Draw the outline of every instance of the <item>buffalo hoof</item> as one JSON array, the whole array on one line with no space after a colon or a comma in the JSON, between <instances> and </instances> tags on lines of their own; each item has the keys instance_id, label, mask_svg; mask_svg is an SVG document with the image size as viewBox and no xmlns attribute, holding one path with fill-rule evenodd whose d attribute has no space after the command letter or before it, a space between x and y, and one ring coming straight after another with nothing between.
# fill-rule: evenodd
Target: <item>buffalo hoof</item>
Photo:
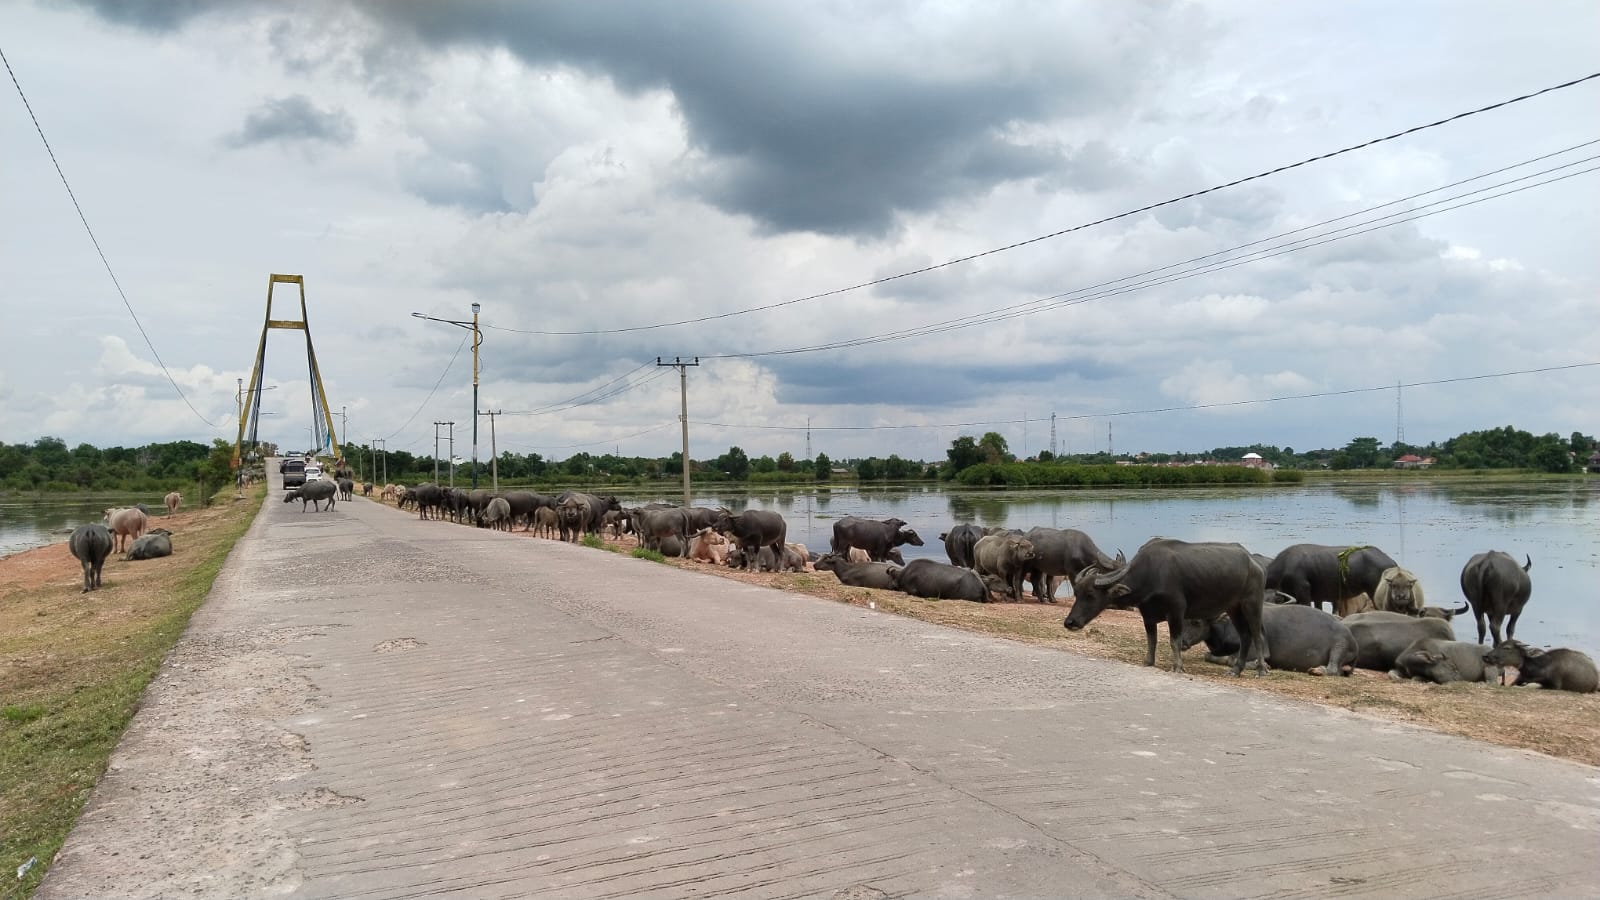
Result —
<instances>
[{"instance_id":1,"label":"buffalo hoof","mask_svg":"<svg viewBox=\"0 0 1600 900\"><path fill-rule=\"evenodd\" d=\"M1309 674L1315 676L1326 676L1326 666L1317 666L1309 670Z\"/></svg>"}]
</instances>

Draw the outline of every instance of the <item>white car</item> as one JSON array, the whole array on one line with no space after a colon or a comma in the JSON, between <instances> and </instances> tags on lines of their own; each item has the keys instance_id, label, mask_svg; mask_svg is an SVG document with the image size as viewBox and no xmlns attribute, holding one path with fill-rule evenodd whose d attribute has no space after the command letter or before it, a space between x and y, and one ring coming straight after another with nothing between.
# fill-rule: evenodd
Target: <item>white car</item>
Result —
<instances>
[{"instance_id":1,"label":"white car","mask_svg":"<svg viewBox=\"0 0 1600 900\"><path fill-rule=\"evenodd\" d=\"M309 483L322 480L322 470L319 464L308 464L305 468L305 482Z\"/></svg>"}]
</instances>

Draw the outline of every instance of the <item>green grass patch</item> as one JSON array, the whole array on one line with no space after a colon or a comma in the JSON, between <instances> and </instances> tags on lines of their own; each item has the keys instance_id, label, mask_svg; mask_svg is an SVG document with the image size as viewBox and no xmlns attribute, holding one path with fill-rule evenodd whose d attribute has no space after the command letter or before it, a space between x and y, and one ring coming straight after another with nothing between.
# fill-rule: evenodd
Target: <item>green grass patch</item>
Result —
<instances>
[{"instance_id":1,"label":"green grass patch","mask_svg":"<svg viewBox=\"0 0 1600 900\"><path fill-rule=\"evenodd\" d=\"M593 549L610 550L611 548L607 545L603 539L596 534L584 534L580 539L580 543L584 546Z\"/></svg>"},{"instance_id":2,"label":"green grass patch","mask_svg":"<svg viewBox=\"0 0 1600 900\"><path fill-rule=\"evenodd\" d=\"M660 563L666 562L663 554L658 551L645 548L636 548L631 551L631 555L635 558L644 559Z\"/></svg>"},{"instance_id":3,"label":"green grass patch","mask_svg":"<svg viewBox=\"0 0 1600 900\"><path fill-rule=\"evenodd\" d=\"M0 694L12 702L0 711L0 872L13 872L30 858L39 860L20 881L6 875L11 896L28 896L43 879L141 701L145 689L207 595L230 550L249 527L261 505L262 488L255 489L255 503L231 503L231 488L215 497L216 515L186 527L184 547L169 566L108 567L104 588L80 595L75 565L58 583L10 594L0 614L0 628L10 635L0 648Z\"/></svg>"}]
</instances>

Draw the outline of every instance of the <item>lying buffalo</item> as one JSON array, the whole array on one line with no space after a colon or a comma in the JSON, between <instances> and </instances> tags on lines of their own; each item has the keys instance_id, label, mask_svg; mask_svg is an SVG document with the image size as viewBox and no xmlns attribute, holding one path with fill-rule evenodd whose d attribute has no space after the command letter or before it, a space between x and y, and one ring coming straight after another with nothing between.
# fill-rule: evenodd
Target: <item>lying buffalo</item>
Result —
<instances>
[{"instance_id":1,"label":"lying buffalo","mask_svg":"<svg viewBox=\"0 0 1600 900\"><path fill-rule=\"evenodd\" d=\"M1263 608L1263 631L1269 651L1266 662L1272 669L1303 672L1315 675L1350 675L1357 655L1357 642L1350 630L1337 618L1326 612L1302 605L1266 603ZM1241 644L1236 627L1225 615L1207 623L1191 620L1185 624L1181 647L1186 649L1203 639L1208 649L1207 661L1222 663L1233 662L1230 658L1238 653Z\"/></svg>"},{"instance_id":2,"label":"lying buffalo","mask_svg":"<svg viewBox=\"0 0 1600 900\"><path fill-rule=\"evenodd\" d=\"M1463 615L1469 611L1470 605L1465 603L1459 607L1452 609L1433 606L1422 607L1421 616L1425 618L1436 618L1448 621L1459 615Z\"/></svg>"},{"instance_id":3,"label":"lying buffalo","mask_svg":"<svg viewBox=\"0 0 1600 900\"><path fill-rule=\"evenodd\" d=\"M1377 548L1362 546L1356 547L1296 544L1280 552L1265 570L1265 587L1291 595L1298 603L1314 605L1320 609L1324 603L1329 604L1338 616L1354 612L1347 604L1362 594L1373 597L1384 572L1397 566L1394 560Z\"/></svg>"},{"instance_id":4,"label":"lying buffalo","mask_svg":"<svg viewBox=\"0 0 1600 900\"><path fill-rule=\"evenodd\" d=\"M1541 650L1508 638L1482 657L1485 664L1516 668L1519 672L1512 686L1538 683L1542 688L1583 693L1594 693L1600 685L1600 675L1593 660L1582 652L1564 648Z\"/></svg>"},{"instance_id":5,"label":"lying buffalo","mask_svg":"<svg viewBox=\"0 0 1600 900\"><path fill-rule=\"evenodd\" d=\"M1454 632L1448 621L1432 618L1418 618L1387 611L1371 611L1346 617L1343 621L1355 636L1358 647L1356 667L1385 673L1392 670L1399 655L1416 641L1428 638L1449 641L1454 640Z\"/></svg>"},{"instance_id":6,"label":"lying buffalo","mask_svg":"<svg viewBox=\"0 0 1600 900\"><path fill-rule=\"evenodd\" d=\"M853 548L858 548L866 552L871 561L884 562L889 553L899 546L904 545L922 546L924 542L914 530L907 528L905 521L895 518L879 521L847 516L834 522L830 549L836 553L844 553Z\"/></svg>"},{"instance_id":7,"label":"lying buffalo","mask_svg":"<svg viewBox=\"0 0 1600 900\"><path fill-rule=\"evenodd\" d=\"M1484 643L1486 619L1496 648L1502 643L1501 622L1507 618L1505 638L1513 638L1517 621L1531 594L1531 556L1526 556L1526 565L1518 567L1511 556L1501 551L1490 551L1474 555L1463 568L1460 579L1461 587L1477 621L1478 643Z\"/></svg>"},{"instance_id":8,"label":"lying buffalo","mask_svg":"<svg viewBox=\"0 0 1600 900\"><path fill-rule=\"evenodd\" d=\"M842 584L850 586L895 590L899 589L898 576L903 571L900 567L881 562L871 562L853 563L836 553L823 554L815 564L815 568L820 571L832 571Z\"/></svg>"},{"instance_id":9,"label":"lying buffalo","mask_svg":"<svg viewBox=\"0 0 1600 900\"><path fill-rule=\"evenodd\" d=\"M164 557L172 555L172 546L170 536L166 534L158 534L152 533L142 536L134 541L126 556L127 560L144 560Z\"/></svg>"},{"instance_id":10,"label":"lying buffalo","mask_svg":"<svg viewBox=\"0 0 1600 900\"><path fill-rule=\"evenodd\" d=\"M908 564L898 573L898 589L906 593L918 597L937 599L956 599L980 602L987 602L991 599L989 591L982 579L972 570L927 559L915 559Z\"/></svg>"},{"instance_id":11,"label":"lying buffalo","mask_svg":"<svg viewBox=\"0 0 1600 900\"><path fill-rule=\"evenodd\" d=\"M1254 648L1257 675L1265 674L1270 650L1263 631L1263 572L1242 545L1223 543L1193 543L1157 537L1149 541L1127 562L1119 552L1113 570L1102 572L1097 565L1085 568L1074 582L1075 601L1063 625L1070 631L1081 630L1104 610L1112 606L1137 608L1143 617L1147 639L1146 666L1155 666L1158 623L1167 621L1175 673L1183 671L1181 647L1185 619L1212 620L1226 613L1243 640L1230 673L1238 676Z\"/></svg>"},{"instance_id":12,"label":"lying buffalo","mask_svg":"<svg viewBox=\"0 0 1600 900\"><path fill-rule=\"evenodd\" d=\"M1499 683L1503 677L1499 666L1485 663L1483 649L1477 643L1425 638L1411 644L1397 656L1395 666L1390 672L1390 677L1399 680L1409 679L1429 681L1438 684L1457 682L1474 682Z\"/></svg>"},{"instance_id":13,"label":"lying buffalo","mask_svg":"<svg viewBox=\"0 0 1600 900\"><path fill-rule=\"evenodd\" d=\"M100 588L103 565L113 549L113 539L110 531L105 525L96 523L78 526L71 534L68 541L69 551L81 564L83 576L83 593Z\"/></svg>"}]
</instances>

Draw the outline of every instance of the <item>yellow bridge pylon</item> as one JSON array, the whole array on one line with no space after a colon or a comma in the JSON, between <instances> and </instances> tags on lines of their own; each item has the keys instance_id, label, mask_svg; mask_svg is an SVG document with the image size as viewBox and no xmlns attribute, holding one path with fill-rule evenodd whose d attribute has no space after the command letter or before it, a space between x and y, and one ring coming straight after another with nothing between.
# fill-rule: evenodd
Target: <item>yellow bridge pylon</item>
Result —
<instances>
[{"instance_id":1,"label":"yellow bridge pylon","mask_svg":"<svg viewBox=\"0 0 1600 900\"><path fill-rule=\"evenodd\" d=\"M339 444L310 334L303 275L270 274L268 284L265 320L248 389L241 395L238 435L232 464L236 470L241 465L241 454L246 443L253 447L257 444L267 333L274 328L304 331L312 397L313 429L316 449L340 456ZM273 319L273 288L280 284L294 284L299 288L300 319Z\"/></svg>"}]
</instances>

